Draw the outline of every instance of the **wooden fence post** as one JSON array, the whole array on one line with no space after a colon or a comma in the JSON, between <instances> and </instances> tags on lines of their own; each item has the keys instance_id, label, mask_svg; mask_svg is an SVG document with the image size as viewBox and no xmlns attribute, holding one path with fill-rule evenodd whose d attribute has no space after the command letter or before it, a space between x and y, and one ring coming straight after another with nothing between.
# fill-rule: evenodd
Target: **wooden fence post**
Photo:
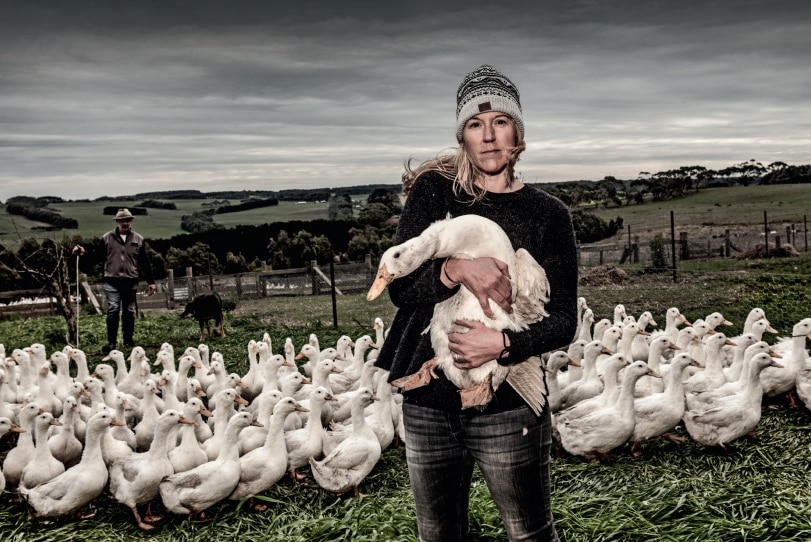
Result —
<instances>
[{"instance_id":1,"label":"wooden fence post","mask_svg":"<svg viewBox=\"0 0 811 542\"><path fill-rule=\"evenodd\" d=\"M680 260L690 260L690 254L688 238L688 232L680 232Z\"/></svg>"},{"instance_id":2,"label":"wooden fence post","mask_svg":"<svg viewBox=\"0 0 811 542\"><path fill-rule=\"evenodd\" d=\"M191 301L195 296L195 285L193 275L193 268L189 266L190 267L186 267L186 276L188 288L187 301Z\"/></svg>"},{"instance_id":3,"label":"wooden fence post","mask_svg":"<svg viewBox=\"0 0 811 542\"><path fill-rule=\"evenodd\" d=\"M167 272L167 309L175 309L175 302L174 279L174 270L170 268Z\"/></svg>"}]
</instances>

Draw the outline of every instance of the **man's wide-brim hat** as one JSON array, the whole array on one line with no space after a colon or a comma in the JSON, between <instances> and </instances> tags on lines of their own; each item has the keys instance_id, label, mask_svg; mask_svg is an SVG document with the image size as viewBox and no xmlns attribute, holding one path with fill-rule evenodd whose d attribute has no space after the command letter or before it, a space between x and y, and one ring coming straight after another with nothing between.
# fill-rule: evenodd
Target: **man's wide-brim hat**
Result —
<instances>
[{"instance_id":1,"label":"man's wide-brim hat","mask_svg":"<svg viewBox=\"0 0 811 542\"><path fill-rule=\"evenodd\" d=\"M130 211L126 208L120 208L117 212L114 218L116 220L132 220L134 217Z\"/></svg>"}]
</instances>

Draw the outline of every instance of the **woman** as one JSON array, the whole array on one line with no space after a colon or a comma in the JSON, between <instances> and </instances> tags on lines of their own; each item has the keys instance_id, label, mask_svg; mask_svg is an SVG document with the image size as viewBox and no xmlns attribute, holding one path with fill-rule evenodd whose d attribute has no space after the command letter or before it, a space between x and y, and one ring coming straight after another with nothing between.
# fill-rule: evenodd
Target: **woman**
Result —
<instances>
[{"instance_id":1,"label":"woman","mask_svg":"<svg viewBox=\"0 0 811 542\"><path fill-rule=\"evenodd\" d=\"M473 368L496 358L501 364L513 364L569 344L576 328L577 271L575 243L570 215L562 202L524 183L514 175L514 166L525 147L523 121L518 90L507 77L485 64L466 76L457 91L457 151L425 162L413 171L407 164L403 190L407 197L394 241L396 245L420 234L432 222L451 216L478 214L497 222L507 233L515 249L526 248L545 269L551 288L551 298L545 307L550 315L523 332L492 330L479 322L459 320L469 332L449 335L450 349L459 368ZM403 411L406 434L406 452L421 541L464 541L468 532L468 501L474 463L479 466L511 540L558 541L550 508L549 458L552 439L548 405L537 416L509 384L501 384L487 408L462 410L458 390L440 373L427 385L404 393ZM388 293L398 310L376 364L390 371L390 381L415 373L433 354L427 328L435 304L455 294L461 283L473 292L488 313L488 299L509 311L511 288L505 264L492 258L464 259L447 258L427 262L414 272L391 283Z\"/></svg>"}]
</instances>

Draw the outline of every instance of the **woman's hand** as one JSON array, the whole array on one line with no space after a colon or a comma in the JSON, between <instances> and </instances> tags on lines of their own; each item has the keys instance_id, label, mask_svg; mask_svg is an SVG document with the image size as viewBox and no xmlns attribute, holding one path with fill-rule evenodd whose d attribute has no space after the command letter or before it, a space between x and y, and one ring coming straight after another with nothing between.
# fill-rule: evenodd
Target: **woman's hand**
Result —
<instances>
[{"instance_id":1,"label":"woman's hand","mask_svg":"<svg viewBox=\"0 0 811 542\"><path fill-rule=\"evenodd\" d=\"M490 257L467 259L448 258L444 264L445 268L443 273L444 277L463 284L472 292L479 302L486 316L493 318L494 314L490 306L489 300L493 301L503 310L508 313L512 312L512 286L507 265L500 260Z\"/></svg>"},{"instance_id":2,"label":"woman's hand","mask_svg":"<svg viewBox=\"0 0 811 542\"><path fill-rule=\"evenodd\" d=\"M448 334L449 348L453 355L455 367L462 369L472 369L497 358L504 348L504 339L500 330L489 328L480 322L469 320L457 320L454 324L467 329L463 332L453 333Z\"/></svg>"}]
</instances>

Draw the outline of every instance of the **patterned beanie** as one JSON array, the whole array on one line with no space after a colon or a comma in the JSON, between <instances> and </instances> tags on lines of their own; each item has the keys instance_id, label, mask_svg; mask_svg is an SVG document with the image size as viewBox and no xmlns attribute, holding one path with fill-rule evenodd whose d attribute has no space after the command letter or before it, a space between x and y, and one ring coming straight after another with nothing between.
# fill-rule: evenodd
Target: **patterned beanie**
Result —
<instances>
[{"instance_id":1,"label":"patterned beanie","mask_svg":"<svg viewBox=\"0 0 811 542\"><path fill-rule=\"evenodd\" d=\"M504 113L513 118L521 138L524 136L524 127L520 102L520 97L517 87L504 75L488 65L483 65L465 76L457 91L457 141L461 143L464 126L469 119L480 113L491 111Z\"/></svg>"}]
</instances>

